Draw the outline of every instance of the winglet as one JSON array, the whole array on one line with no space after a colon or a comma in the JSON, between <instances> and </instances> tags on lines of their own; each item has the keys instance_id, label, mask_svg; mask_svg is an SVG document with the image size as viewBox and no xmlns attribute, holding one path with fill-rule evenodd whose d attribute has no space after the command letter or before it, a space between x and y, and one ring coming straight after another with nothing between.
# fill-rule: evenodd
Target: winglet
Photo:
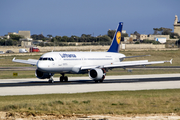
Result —
<instances>
[{"instance_id":1,"label":"winglet","mask_svg":"<svg viewBox=\"0 0 180 120\"><path fill-rule=\"evenodd\" d=\"M174 59L172 59L168 62L170 62L170 64L172 64L172 60Z\"/></svg>"},{"instance_id":2,"label":"winglet","mask_svg":"<svg viewBox=\"0 0 180 120\"><path fill-rule=\"evenodd\" d=\"M14 61L16 57L14 57L12 61Z\"/></svg>"},{"instance_id":3,"label":"winglet","mask_svg":"<svg viewBox=\"0 0 180 120\"><path fill-rule=\"evenodd\" d=\"M168 63L172 64L172 60L174 59L169 60L171 61L163 61L166 62L170 62Z\"/></svg>"}]
</instances>

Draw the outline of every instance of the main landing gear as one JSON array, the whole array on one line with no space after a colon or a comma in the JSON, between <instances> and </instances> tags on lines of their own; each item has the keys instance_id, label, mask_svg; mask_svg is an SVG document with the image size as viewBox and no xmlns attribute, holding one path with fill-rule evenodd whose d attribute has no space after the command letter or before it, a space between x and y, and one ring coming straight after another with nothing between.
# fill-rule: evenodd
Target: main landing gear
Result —
<instances>
[{"instance_id":1,"label":"main landing gear","mask_svg":"<svg viewBox=\"0 0 180 120\"><path fill-rule=\"evenodd\" d=\"M104 81L105 77L105 75L103 75L102 79L98 80L94 80L96 84L97 83L99 82L102 83Z\"/></svg>"},{"instance_id":2,"label":"main landing gear","mask_svg":"<svg viewBox=\"0 0 180 120\"><path fill-rule=\"evenodd\" d=\"M68 77L66 76L64 76L64 72L60 78L60 82L64 82L62 81L67 82L68 82Z\"/></svg>"}]
</instances>

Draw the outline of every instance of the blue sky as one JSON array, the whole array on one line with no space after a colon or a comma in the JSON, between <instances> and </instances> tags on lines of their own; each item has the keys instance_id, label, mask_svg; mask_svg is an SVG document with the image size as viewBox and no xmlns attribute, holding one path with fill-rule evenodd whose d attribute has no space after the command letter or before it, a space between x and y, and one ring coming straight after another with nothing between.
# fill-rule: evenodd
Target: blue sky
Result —
<instances>
[{"instance_id":1,"label":"blue sky","mask_svg":"<svg viewBox=\"0 0 180 120\"><path fill-rule=\"evenodd\" d=\"M126 30L128 34L138 31L141 34L153 34L153 28L165 27L173 29L173 25L175 17L175 15L178 15L180 21L180 0L0 0L0 36L7 34L9 32L17 32L20 30L30 30L31 34L39 34L43 33L44 37L48 34L55 36L57 35L62 36L70 36L72 35L81 36L81 34L91 34L95 36L107 34L108 29L116 29L119 22L124 22L123 30Z\"/></svg>"}]
</instances>

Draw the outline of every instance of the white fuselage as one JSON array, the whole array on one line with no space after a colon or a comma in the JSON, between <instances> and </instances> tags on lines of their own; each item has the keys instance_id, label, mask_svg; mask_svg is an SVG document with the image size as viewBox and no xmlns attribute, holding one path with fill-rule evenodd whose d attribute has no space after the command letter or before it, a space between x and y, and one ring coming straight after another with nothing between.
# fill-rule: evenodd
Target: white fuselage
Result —
<instances>
[{"instance_id":1,"label":"white fuselage","mask_svg":"<svg viewBox=\"0 0 180 120\"><path fill-rule=\"evenodd\" d=\"M126 56L124 54L109 52L51 52L43 54L37 63L37 67L40 71L44 72L57 73L79 73L82 66L84 67L87 66L93 66L91 67L98 66L107 65L114 64L112 63L123 61L119 58L122 58Z\"/></svg>"}]
</instances>

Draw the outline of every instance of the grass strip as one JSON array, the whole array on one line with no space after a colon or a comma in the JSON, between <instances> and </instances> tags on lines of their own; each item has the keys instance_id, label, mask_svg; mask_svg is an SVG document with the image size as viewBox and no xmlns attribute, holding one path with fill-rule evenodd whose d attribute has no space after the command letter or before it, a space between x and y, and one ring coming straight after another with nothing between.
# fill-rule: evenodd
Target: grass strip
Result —
<instances>
[{"instance_id":1,"label":"grass strip","mask_svg":"<svg viewBox=\"0 0 180 120\"><path fill-rule=\"evenodd\" d=\"M180 97L180 89L168 89L166 90L153 90L131 91L106 92L83 93L71 94L55 94L37 95L15 96L0 96L0 111L12 112L16 112L23 113L23 112L30 113L34 115L47 114L116 114L120 115L125 114L140 114L163 113L175 113L180 114L180 103L179 105Z\"/></svg>"}]
</instances>

